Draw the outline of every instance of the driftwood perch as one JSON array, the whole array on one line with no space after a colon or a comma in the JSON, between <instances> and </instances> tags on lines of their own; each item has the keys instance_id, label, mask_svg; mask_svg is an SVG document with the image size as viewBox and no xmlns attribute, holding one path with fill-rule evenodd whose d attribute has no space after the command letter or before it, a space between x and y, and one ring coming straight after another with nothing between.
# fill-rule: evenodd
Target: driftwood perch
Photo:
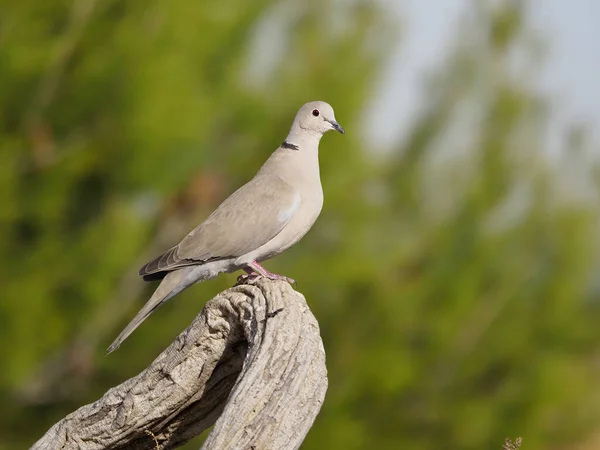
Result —
<instances>
[{"instance_id":1,"label":"driftwood perch","mask_svg":"<svg viewBox=\"0 0 600 450\"><path fill-rule=\"evenodd\" d=\"M178 447L215 423L214 428L202 448L208 450L238 449L249 450L278 449L296 449L301 445L322 405L327 387L325 356L317 322L309 309L303 296L292 289L287 283L260 280L253 284L245 284L228 289L209 301L190 326L140 374L111 389L98 401L80 408L54 425L32 448L37 449L168 449Z\"/></svg>"}]
</instances>

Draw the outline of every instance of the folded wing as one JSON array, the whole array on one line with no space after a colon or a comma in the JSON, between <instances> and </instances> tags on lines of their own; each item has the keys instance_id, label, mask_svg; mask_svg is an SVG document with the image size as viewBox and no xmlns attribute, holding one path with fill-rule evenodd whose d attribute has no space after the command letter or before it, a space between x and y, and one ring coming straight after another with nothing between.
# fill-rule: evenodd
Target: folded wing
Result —
<instances>
[{"instance_id":1,"label":"folded wing","mask_svg":"<svg viewBox=\"0 0 600 450\"><path fill-rule=\"evenodd\" d=\"M201 224L187 235L179 244L148 263L140 269L139 273L147 281L162 279L168 272L181 267L200 264L210 261L241 256L254 250L267 243L287 225L299 208L301 201L300 193L277 175L259 175L236 191L228 198Z\"/></svg>"}]
</instances>

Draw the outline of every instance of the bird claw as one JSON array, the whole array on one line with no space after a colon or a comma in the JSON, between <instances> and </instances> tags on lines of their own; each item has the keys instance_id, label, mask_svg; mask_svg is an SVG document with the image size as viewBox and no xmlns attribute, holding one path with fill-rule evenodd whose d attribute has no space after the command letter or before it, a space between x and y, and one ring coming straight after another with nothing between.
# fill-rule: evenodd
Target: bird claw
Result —
<instances>
[{"instance_id":1,"label":"bird claw","mask_svg":"<svg viewBox=\"0 0 600 450\"><path fill-rule=\"evenodd\" d=\"M292 285L297 285L297 281L289 277L282 275L274 274L270 274L271 276L267 277L271 280L282 280Z\"/></svg>"},{"instance_id":2,"label":"bird claw","mask_svg":"<svg viewBox=\"0 0 600 450\"><path fill-rule=\"evenodd\" d=\"M287 283L297 286L297 281L289 277L283 275L275 274L269 272L268 275L264 275L256 273L247 274L243 274L237 277L236 286L243 284L252 284L263 278L265 278L273 281L280 280L286 281Z\"/></svg>"},{"instance_id":3,"label":"bird claw","mask_svg":"<svg viewBox=\"0 0 600 450\"><path fill-rule=\"evenodd\" d=\"M238 285L247 284L251 284L257 281L261 278L262 278L262 275L255 273L251 273L253 274L243 274L237 277L236 283L236 287Z\"/></svg>"},{"instance_id":4,"label":"bird claw","mask_svg":"<svg viewBox=\"0 0 600 450\"><path fill-rule=\"evenodd\" d=\"M289 277L282 275L277 274L270 272L263 267L258 263L258 262L254 261L244 268L247 274L240 275L237 280L237 284L252 283L256 281L261 278L265 278L273 281L280 280L286 281L288 283L296 286L297 284L295 280Z\"/></svg>"}]
</instances>

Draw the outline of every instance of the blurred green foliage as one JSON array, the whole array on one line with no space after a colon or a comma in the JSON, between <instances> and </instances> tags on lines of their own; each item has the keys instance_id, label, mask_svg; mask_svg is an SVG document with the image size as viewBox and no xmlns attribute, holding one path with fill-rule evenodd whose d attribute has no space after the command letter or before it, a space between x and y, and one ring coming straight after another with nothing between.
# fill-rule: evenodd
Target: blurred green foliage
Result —
<instances>
[{"instance_id":1,"label":"blurred green foliage","mask_svg":"<svg viewBox=\"0 0 600 450\"><path fill-rule=\"evenodd\" d=\"M530 78L512 70L515 53L535 68L526 17L516 2L494 10L473 2L474 15L457 29L457 42L439 74L427 81L428 100L404 142L392 152L374 157L359 137L373 88L396 31L384 12L367 2L308 1L294 4L272 0L202 2L26 0L0 3L0 252L0 449L26 448L58 419L144 368L194 318L205 300L234 283L234 274L194 287L160 309L115 353L104 359L104 350L153 289L136 278L138 266L174 243L232 191L250 177L282 139L299 104L317 98L331 103L348 136L326 136L321 145L321 164L326 201L322 216L301 244L267 265L297 279L320 323L327 353L330 385L325 404L304 445L304 449L467 449L500 448L506 436L523 436L526 450L566 447L593 434L600 415L597 357L600 339L598 291L593 278L598 261L598 206L568 187L563 171L553 168L544 149L544 131L548 123L549 103L538 95ZM252 47L257 32L278 23L258 49ZM272 68L260 52L273 52L284 47ZM568 160L586 166L583 152L571 152ZM199 448L198 438L185 448Z\"/></svg>"}]
</instances>

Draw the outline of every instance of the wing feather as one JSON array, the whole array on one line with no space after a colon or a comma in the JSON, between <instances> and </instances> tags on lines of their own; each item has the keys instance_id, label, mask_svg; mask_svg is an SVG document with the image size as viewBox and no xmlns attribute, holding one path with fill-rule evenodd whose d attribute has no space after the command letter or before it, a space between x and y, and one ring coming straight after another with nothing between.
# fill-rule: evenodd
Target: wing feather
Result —
<instances>
[{"instance_id":1,"label":"wing feather","mask_svg":"<svg viewBox=\"0 0 600 450\"><path fill-rule=\"evenodd\" d=\"M265 175L261 174L240 188L229 197L201 224L193 230L177 245L143 266L139 273L147 280L157 279L161 277L152 275L168 272L181 267L201 264L208 261L241 256L262 246L278 234L289 222L299 208L301 201L300 193L277 175Z\"/></svg>"}]
</instances>

